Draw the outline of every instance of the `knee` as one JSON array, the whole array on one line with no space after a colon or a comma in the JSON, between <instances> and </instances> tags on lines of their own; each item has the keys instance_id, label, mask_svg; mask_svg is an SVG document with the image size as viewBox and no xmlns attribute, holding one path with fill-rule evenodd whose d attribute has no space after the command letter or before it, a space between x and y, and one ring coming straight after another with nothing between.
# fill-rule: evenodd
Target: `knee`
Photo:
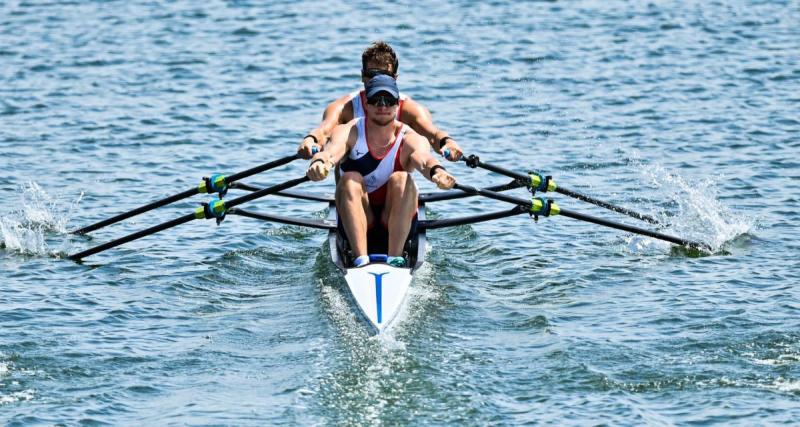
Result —
<instances>
[{"instance_id":1,"label":"knee","mask_svg":"<svg viewBox=\"0 0 800 427\"><path fill-rule=\"evenodd\" d=\"M411 181L408 173L404 171L399 171L392 173L388 181L388 184L390 187L402 190L406 188Z\"/></svg>"},{"instance_id":2,"label":"knee","mask_svg":"<svg viewBox=\"0 0 800 427\"><path fill-rule=\"evenodd\" d=\"M363 176L357 172L345 172L340 178L337 187L337 192L345 194L355 195L363 193L366 189Z\"/></svg>"}]
</instances>

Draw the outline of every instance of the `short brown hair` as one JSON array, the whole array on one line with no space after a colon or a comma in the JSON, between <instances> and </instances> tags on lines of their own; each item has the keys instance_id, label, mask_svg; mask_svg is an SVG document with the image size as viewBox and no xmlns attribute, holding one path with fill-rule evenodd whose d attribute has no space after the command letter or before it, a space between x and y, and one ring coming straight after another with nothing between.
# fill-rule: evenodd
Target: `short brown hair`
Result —
<instances>
[{"instance_id":1,"label":"short brown hair","mask_svg":"<svg viewBox=\"0 0 800 427\"><path fill-rule=\"evenodd\" d=\"M386 43L382 41L375 41L362 53L362 72L366 70L368 63L376 63L389 69L390 68L393 75L397 75L399 64L397 57L393 49Z\"/></svg>"}]
</instances>

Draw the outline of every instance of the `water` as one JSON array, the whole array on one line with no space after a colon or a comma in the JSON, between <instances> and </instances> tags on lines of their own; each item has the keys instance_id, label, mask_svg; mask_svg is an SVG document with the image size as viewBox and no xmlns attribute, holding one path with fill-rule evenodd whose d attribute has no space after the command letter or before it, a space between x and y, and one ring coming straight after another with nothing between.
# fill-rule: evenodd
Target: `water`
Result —
<instances>
[{"instance_id":1,"label":"water","mask_svg":"<svg viewBox=\"0 0 800 427\"><path fill-rule=\"evenodd\" d=\"M800 155L800 2L734 1L721 2L454 2L419 5L413 2L217 2L0 2L0 164L4 172L0 213L0 421L5 424L393 425L397 424L706 425L795 424L800 417L800 339L797 243ZM360 51L378 37L389 41L400 53L400 88L430 108L438 125L451 132L467 152L508 168L551 173L559 184L658 217L670 225L663 232L710 243L715 253L697 256L653 240L557 217L532 222L524 217L430 232L429 262L420 272L400 323L388 336L369 337L346 297L344 283L326 254L325 233L231 217L222 226L196 221L91 257L82 266L63 258L67 254L190 212L202 197L77 238L68 231L195 185L203 175L218 171L231 173L290 154L330 100L359 87ZM268 198L247 205L251 210L317 218L326 214L324 204ZM465 200L431 205L429 216L448 217L503 207L499 202ZM454 163L447 167L464 183L486 186L508 180ZM301 161L247 181L267 185L303 175ZM634 224L631 220L555 194L561 207ZM330 193L331 182L305 187Z\"/></svg>"}]
</instances>

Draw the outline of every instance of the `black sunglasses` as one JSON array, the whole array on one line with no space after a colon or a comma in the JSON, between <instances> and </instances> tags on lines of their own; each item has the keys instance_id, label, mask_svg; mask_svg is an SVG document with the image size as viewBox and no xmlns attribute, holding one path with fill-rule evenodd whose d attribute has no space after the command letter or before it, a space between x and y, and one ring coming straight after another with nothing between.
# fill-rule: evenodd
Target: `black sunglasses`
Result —
<instances>
[{"instance_id":1,"label":"black sunglasses","mask_svg":"<svg viewBox=\"0 0 800 427\"><path fill-rule=\"evenodd\" d=\"M362 70L362 75L365 77L370 79L378 75L386 75L391 77L394 78L394 74L393 74L389 71L381 69L375 68L368 68L370 69L366 69Z\"/></svg>"},{"instance_id":2,"label":"black sunglasses","mask_svg":"<svg viewBox=\"0 0 800 427\"><path fill-rule=\"evenodd\" d=\"M379 107L384 106L391 107L399 104L399 100L398 99L385 92L381 92L367 99L367 104Z\"/></svg>"}]
</instances>

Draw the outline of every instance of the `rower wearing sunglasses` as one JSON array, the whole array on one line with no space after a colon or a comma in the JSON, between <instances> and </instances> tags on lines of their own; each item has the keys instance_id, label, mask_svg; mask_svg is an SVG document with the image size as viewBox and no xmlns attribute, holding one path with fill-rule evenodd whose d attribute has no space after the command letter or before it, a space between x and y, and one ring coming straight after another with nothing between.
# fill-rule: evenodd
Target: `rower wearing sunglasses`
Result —
<instances>
[{"instance_id":1,"label":"rower wearing sunglasses","mask_svg":"<svg viewBox=\"0 0 800 427\"><path fill-rule=\"evenodd\" d=\"M366 99L364 90L359 90L344 96L329 104L324 113L321 124L304 137L298 149L298 153L305 159L311 158L314 148L320 150L330 137L336 125L348 123L353 119L364 116ZM433 122L429 110L404 94L400 94L397 115L398 120L408 125L418 133L426 138L433 149L441 154L448 150L448 160L457 161L462 155L462 150L453 138L446 132L438 128ZM396 55L392 48L384 42L378 40L362 53L362 81L365 85L370 79L378 75L386 75L396 79L399 63Z\"/></svg>"},{"instance_id":2,"label":"rower wearing sunglasses","mask_svg":"<svg viewBox=\"0 0 800 427\"><path fill-rule=\"evenodd\" d=\"M396 119L400 100L400 93L394 79L386 75L377 75L367 82L365 88L365 115L335 128L330 141L324 151L314 154L306 174L314 182L324 180L335 165L339 165L340 169L335 198L339 222L345 233L354 257L354 266L359 267L369 263L367 231L380 226L388 232L388 263L396 267L404 267L403 248L415 218L417 208L418 190L411 176L415 169L442 189L451 189L456 181L430 152L428 141L408 126Z\"/></svg>"}]
</instances>

